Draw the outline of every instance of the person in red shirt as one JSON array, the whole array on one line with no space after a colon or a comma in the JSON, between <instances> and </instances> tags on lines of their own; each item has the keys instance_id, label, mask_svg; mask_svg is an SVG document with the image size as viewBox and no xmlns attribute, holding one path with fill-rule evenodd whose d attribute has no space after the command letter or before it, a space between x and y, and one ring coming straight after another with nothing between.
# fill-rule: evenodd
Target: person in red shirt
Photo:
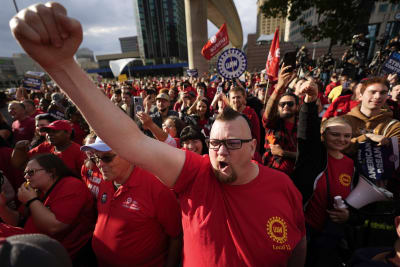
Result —
<instances>
[{"instance_id":1,"label":"person in red shirt","mask_svg":"<svg viewBox=\"0 0 400 267\"><path fill-rule=\"evenodd\" d=\"M348 94L340 96L333 101L325 112L323 116L323 121L330 118L331 117L339 116L347 114L351 109L357 106L360 102L360 90L362 86L361 82L355 86L353 94Z\"/></svg>"},{"instance_id":2,"label":"person in red shirt","mask_svg":"<svg viewBox=\"0 0 400 267\"><path fill-rule=\"evenodd\" d=\"M236 111L245 115L249 119L251 126L251 131L252 135L257 141L257 147L256 152L260 151L259 147L260 143L260 122L258 117L256 113L253 109L246 105L246 94L245 90L241 87L235 87L229 90L229 103L230 107L234 109Z\"/></svg>"},{"instance_id":3,"label":"person in red shirt","mask_svg":"<svg viewBox=\"0 0 400 267\"><path fill-rule=\"evenodd\" d=\"M19 230L20 233L44 233L57 240L66 248L73 261L80 261L84 255L80 255L80 252L90 240L95 222L94 203L90 193L83 182L72 173L59 158L52 154L42 154L35 157L29 161L24 172L27 183L21 185L18 191L18 199L23 204L18 211L12 210L5 205L4 198L0 196L0 216L3 221L11 226L17 226L21 218L29 214L23 228ZM18 231L15 227L10 227L9 231L5 231L6 227L2 224L0 234L3 238L14 234Z\"/></svg>"},{"instance_id":4,"label":"person in red shirt","mask_svg":"<svg viewBox=\"0 0 400 267\"><path fill-rule=\"evenodd\" d=\"M349 210L341 208L334 208L334 196L341 196L344 200L349 195L352 187L354 171L354 161L341 152L351 145L352 127L342 117L333 117L324 122L321 128L318 118L318 107L317 103L318 89L315 83L308 81L302 85L302 90L306 95L300 111L298 130L298 153L294 172L292 178L302 194L305 205L305 216L308 235L308 251L307 266L339 266L341 261L337 247L340 240L344 235L344 231L339 224L348 221ZM326 262L328 256L330 261Z\"/></svg>"},{"instance_id":5,"label":"person in red shirt","mask_svg":"<svg viewBox=\"0 0 400 267\"><path fill-rule=\"evenodd\" d=\"M82 167L81 172L81 177L82 179L85 183L95 199L97 200L99 191L99 186L102 181L103 181L101 173L93 159L93 154L91 151L87 150L85 153L87 157ZM97 137L95 133L91 132L84 140L84 145L88 145L94 143Z\"/></svg>"},{"instance_id":6,"label":"person in red shirt","mask_svg":"<svg viewBox=\"0 0 400 267\"><path fill-rule=\"evenodd\" d=\"M29 13L23 10L15 17L10 20L11 30L18 42L30 56L40 64L77 106L96 132L119 156L157 176L166 186L179 190L182 213L184 239L184 266L295 266L303 266L305 258L306 245L304 221L300 194L286 175L259 165L251 160L257 145L245 118L239 113L229 108L216 119L211 130L209 156L198 156L191 152L178 149L144 135L133 120L121 111L100 92L76 62L73 57L82 40L82 28L79 22L67 16L64 7L58 3L52 2L46 5L38 4L29 8ZM41 36L30 37L34 27L43 21L48 21L49 30ZM98 162L103 164L112 162L113 154L101 151L98 155ZM136 208L133 197L130 201L123 201L125 206ZM59 23L53 16L60 14L55 10L61 10L63 23ZM57 27L66 32L68 36L62 39ZM198 186L197 181L209 184L213 183L212 187ZM111 201L107 192L104 202ZM44 42L44 38L55 41L50 43ZM271 184L275 185L272 191L267 190ZM111 222L122 223L118 219ZM114 261L120 260L114 255ZM100 199L104 196L99 191ZM273 177L275 182L268 178Z\"/></svg>"},{"instance_id":7,"label":"person in red shirt","mask_svg":"<svg viewBox=\"0 0 400 267\"><path fill-rule=\"evenodd\" d=\"M263 156L263 164L267 166L284 172L289 176L293 171L297 149L297 138L296 140L298 118L299 98L294 94L286 91L285 93L293 73L287 72L288 67L283 67L280 72L278 78L278 83L269 98L263 115L262 122L265 129L265 152Z\"/></svg>"},{"instance_id":8,"label":"person in red shirt","mask_svg":"<svg viewBox=\"0 0 400 267\"><path fill-rule=\"evenodd\" d=\"M181 251L181 234L180 211L176 198L172 191L168 189L153 175L116 155L99 137L94 143L81 147L83 151L91 150L93 159L102 173L104 182L100 183L97 203L98 217L93 236L92 247L98 259L99 266L111 266L115 267L130 266L177 266Z\"/></svg>"},{"instance_id":9,"label":"person in red shirt","mask_svg":"<svg viewBox=\"0 0 400 267\"><path fill-rule=\"evenodd\" d=\"M25 165L29 158L30 158L37 154L50 153L54 154L63 160L66 165L78 176L80 175L82 166L86 157L84 153L80 150L80 146L71 140L72 127L70 122L65 120L57 120L42 128L42 131L47 132L48 140L42 143L38 146L28 151L27 150L29 143L22 141L17 143L14 149L14 152L12 156L12 161L15 166L21 168Z\"/></svg>"},{"instance_id":10,"label":"person in red shirt","mask_svg":"<svg viewBox=\"0 0 400 267\"><path fill-rule=\"evenodd\" d=\"M12 124L12 129L14 136L14 141L17 142L21 140L27 140L31 141L34 135L35 131L35 120L31 117L26 114L25 106L21 102L14 101L9 104L8 109L9 112L14 121Z\"/></svg>"},{"instance_id":11,"label":"person in red shirt","mask_svg":"<svg viewBox=\"0 0 400 267\"><path fill-rule=\"evenodd\" d=\"M340 85L340 83L337 78L337 74L335 73L333 73L330 79L332 81L326 86L324 94L325 97L329 97L328 96L332 89Z\"/></svg>"}]
</instances>

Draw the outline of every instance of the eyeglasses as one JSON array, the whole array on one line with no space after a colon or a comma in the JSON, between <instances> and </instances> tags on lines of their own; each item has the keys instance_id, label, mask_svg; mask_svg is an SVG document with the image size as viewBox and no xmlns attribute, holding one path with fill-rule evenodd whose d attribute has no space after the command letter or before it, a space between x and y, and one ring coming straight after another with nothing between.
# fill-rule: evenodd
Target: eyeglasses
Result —
<instances>
[{"instance_id":1,"label":"eyeglasses","mask_svg":"<svg viewBox=\"0 0 400 267\"><path fill-rule=\"evenodd\" d=\"M41 170L46 170L44 169L27 169L29 170L25 170L23 174L24 174L24 176L28 175L29 177L33 177L31 176L35 175L35 173Z\"/></svg>"},{"instance_id":2,"label":"eyeglasses","mask_svg":"<svg viewBox=\"0 0 400 267\"><path fill-rule=\"evenodd\" d=\"M292 101L289 101L285 102L280 102L278 105L282 108L286 106L287 104L288 106L289 107L293 107L294 106L294 102Z\"/></svg>"},{"instance_id":3,"label":"eyeglasses","mask_svg":"<svg viewBox=\"0 0 400 267\"><path fill-rule=\"evenodd\" d=\"M229 150L236 150L241 148L243 143L247 143L253 140L254 139L227 139L223 140L215 139L210 139L206 140L206 143L209 148L217 152L222 144Z\"/></svg>"},{"instance_id":4,"label":"eyeglasses","mask_svg":"<svg viewBox=\"0 0 400 267\"><path fill-rule=\"evenodd\" d=\"M100 157L96 155L91 156L90 159L91 160L97 164L99 164L100 160L104 162L104 163L108 163L112 162L116 155L117 154L108 154L110 155L105 155Z\"/></svg>"}]
</instances>

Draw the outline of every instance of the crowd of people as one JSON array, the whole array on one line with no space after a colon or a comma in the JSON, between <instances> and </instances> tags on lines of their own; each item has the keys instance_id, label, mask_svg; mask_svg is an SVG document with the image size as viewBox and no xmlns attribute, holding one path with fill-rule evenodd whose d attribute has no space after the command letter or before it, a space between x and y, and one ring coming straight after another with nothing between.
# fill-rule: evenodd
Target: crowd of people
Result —
<instances>
[{"instance_id":1,"label":"crowd of people","mask_svg":"<svg viewBox=\"0 0 400 267\"><path fill-rule=\"evenodd\" d=\"M20 86L14 96L0 92L0 253L3 260L9 237L30 234L43 234L59 242L70 257L63 264L67 266L248 266L400 266L400 205L400 168L384 169L386 176L376 181L375 187L384 188L393 194L392 200L376 201L362 207L338 206L334 200L339 196L345 200L365 176L358 157L361 145L369 141L376 148L384 147L400 137L400 81L396 74L361 77L344 72L330 73L324 85L324 77L282 65L276 81L267 82L262 73L245 73L244 79L227 80L215 74L199 77L176 76L162 77L146 77L124 82L92 82L72 57L82 41L82 30L79 22L67 16L63 6L53 3L34 5L17 14L10 22L12 32L23 49L45 69L55 84L44 84L40 90L29 90Z\"/></svg>"}]
</instances>

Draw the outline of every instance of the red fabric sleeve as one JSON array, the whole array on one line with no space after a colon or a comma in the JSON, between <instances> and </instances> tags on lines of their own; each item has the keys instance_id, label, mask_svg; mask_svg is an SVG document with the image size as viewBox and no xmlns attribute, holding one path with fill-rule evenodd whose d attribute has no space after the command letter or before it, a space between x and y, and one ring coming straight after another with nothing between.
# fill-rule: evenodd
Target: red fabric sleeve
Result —
<instances>
[{"instance_id":1,"label":"red fabric sleeve","mask_svg":"<svg viewBox=\"0 0 400 267\"><path fill-rule=\"evenodd\" d=\"M45 202L45 206L49 205L51 210L55 215L57 220L66 224L70 224L75 221L87 201L91 201L87 197L88 195L86 191L88 190L82 181L76 178L63 178L68 180L61 184L57 185L60 189L52 192L49 197L49 203Z\"/></svg>"}]
</instances>

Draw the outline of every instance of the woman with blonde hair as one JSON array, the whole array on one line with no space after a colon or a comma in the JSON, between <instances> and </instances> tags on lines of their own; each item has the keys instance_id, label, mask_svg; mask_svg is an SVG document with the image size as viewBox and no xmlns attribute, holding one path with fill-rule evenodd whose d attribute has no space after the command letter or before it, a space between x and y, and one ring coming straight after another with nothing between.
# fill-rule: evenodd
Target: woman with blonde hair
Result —
<instances>
[{"instance_id":1,"label":"woman with blonde hair","mask_svg":"<svg viewBox=\"0 0 400 267\"><path fill-rule=\"evenodd\" d=\"M355 172L353 160L341 152L350 146L352 135L352 128L343 118L335 117L325 121L321 126L319 122L317 101L318 95L318 87L311 81L307 81L301 87L301 93L305 94L304 102L299 113L298 137L298 152L293 175L293 180L303 196L306 223L308 246L307 266L340 266L341 260L338 253L337 247L344 234L341 224L347 221L349 217L348 209L334 207L334 197L341 196L343 200L349 195L352 188L353 178Z\"/></svg>"}]
</instances>

